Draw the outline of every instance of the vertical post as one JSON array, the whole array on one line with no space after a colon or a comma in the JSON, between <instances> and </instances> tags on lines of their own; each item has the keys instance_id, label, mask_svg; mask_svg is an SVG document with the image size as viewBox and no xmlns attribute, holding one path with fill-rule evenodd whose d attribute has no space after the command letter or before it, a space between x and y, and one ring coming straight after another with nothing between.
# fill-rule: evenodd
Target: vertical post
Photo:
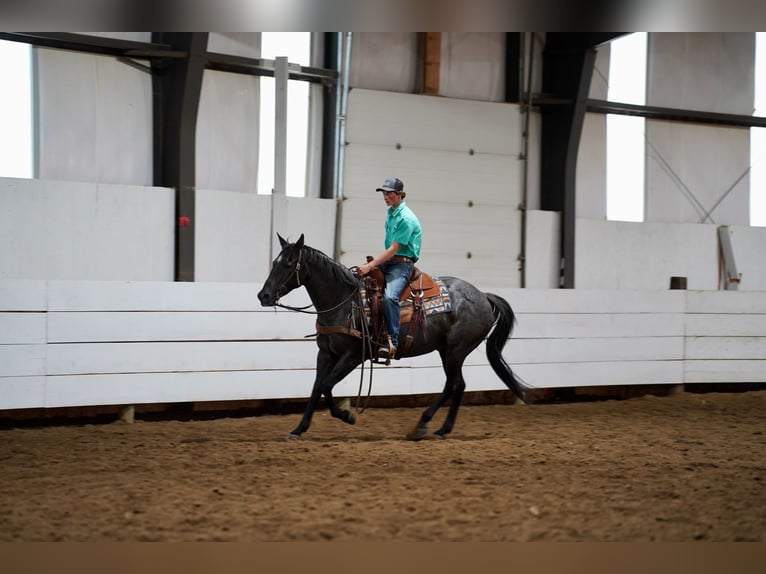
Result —
<instances>
[{"instance_id":1,"label":"vertical post","mask_svg":"<svg viewBox=\"0 0 766 574\"><path fill-rule=\"evenodd\" d=\"M352 32L346 32L343 44L343 55L341 89L341 100L339 120L338 145L338 176L336 182L336 198L342 199L344 194L345 156L347 118L351 59L352 39Z\"/></svg>"},{"instance_id":2,"label":"vertical post","mask_svg":"<svg viewBox=\"0 0 766 574\"><path fill-rule=\"evenodd\" d=\"M287 148L287 98L288 76L288 58L283 56L275 58L275 140L274 175L275 179L273 193L279 195L286 195Z\"/></svg>"},{"instance_id":3,"label":"vertical post","mask_svg":"<svg viewBox=\"0 0 766 574\"><path fill-rule=\"evenodd\" d=\"M528 32L507 32L505 35L506 44L505 59L505 101L511 103L518 103L522 102L522 96L524 81L524 42ZM534 32L530 35L534 38ZM534 50L534 45L530 48Z\"/></svg>"},{"instance_id":4,"label":"vertical post","mask_svg":"<svg viewBox=\"0 0 766 574\"><path fill-rule=\"evenodd\" d=\"M582 45L575 43L565 34L554 33L547 36L543 67L543 92L555 96L553 100L541 106L542 127L541 188L541 207L545 210L562 212L561 250L563 265L561 280L561 288L575 288L576 169L578 149L584 121L588 94L596 55L595 50L588 44Z\"/></svg>"},{"instance_id":5,"label":"vertical post","mask_svg":"<svg viewBox=\"0 0 766 574\"><path fill-rule=\"evenodd\" d=\"M309 83L309 92L308 161L306 180L306 196L315 198L321 197L322 173L322 144L324 137L324 86L317 83ZM321 67L324 61L325 40L323 34L312 34L310 66Z\"/></svg>"},{"instance_id":6,"label":"vertical post","mask_svg":"<svg viewBox=\"0 0 766 574\"><path fill-rule=\"evenodd\" d=\"M320 192L320 197L330 199L335 198L335 180L336 180L338 120L340 100L340 76L339 76L334 84L323 84L323 112L322 153L321 166L322 178ZM339 73L341 68L340 61L340 38L339 33L324 33L324 52L323 67L335 70Z\"/></svg>"},{"instance_id":7,"label":"vertical post","mask_svg":"<svg viewBox=\"0 0 766 574\"><path fill-rule=\"evenodd\" d=\"M425 34L424 61L424 93L428 95L438 95L440 90L441 41L441 32L430 32Z\"/></svg>"},{"instance_id":8,"label":"vertical post","mask_svg":"<svg viewBox=\"0 0 766 574\"><path fill-rule=\"evenodd\" d=\"M196 124L206 56L208 33L176 33L164 32L152 34L152 41L170 45L173 49L186 52L186 58L153 61L154 185L175 188L176 203L175 224L175 263L174 276L176 281L195 281L195 189Z\"/></svg>"},{"instance_id":9,"label":"vertical post","mask_svg":"<svg viewBox=\"0 0 766 574\"><path fill-rule=\"evenodd\" d=\"M287 111L288 61L287 57L276 57L275 62L274 74L275 80L275 123L274 146L274 185L271 197L271 232L270 237L272 258L277 256L282 247L276 239L276 233L287 235L286 224L287 219L286 214L287 203L286 196L287 146Z\"/></svg>"}]
</instances>

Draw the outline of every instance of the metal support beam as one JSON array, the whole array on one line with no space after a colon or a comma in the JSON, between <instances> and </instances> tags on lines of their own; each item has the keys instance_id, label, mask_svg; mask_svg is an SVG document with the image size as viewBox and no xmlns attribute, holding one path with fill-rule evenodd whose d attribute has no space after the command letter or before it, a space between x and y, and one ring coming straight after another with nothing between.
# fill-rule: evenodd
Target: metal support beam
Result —
<instances>
[{"instance_id":1,"label":"metal support beam","mask_svg":"<svg viewBox=\"0 0 766 574\"><path fill-rule=\"evenodd\" d=\"M170 45L160 42L154 42L150 43L118 39L107 37L73 33L45 33L39 32L23 33L1 32L0 39L25 43L41 47L129 58L184 58L186 53L182 50L174 50Z\"/></svg>"},{"instance_id":2,"label":"metal support beam","mask_svg":"<svg viewBox=\"0 0 766 574\"><path fill-rule=\"evenodd\" d=\"M267 59L250 58L213 52L208 52L206 56L206 65L207 69L232 73L273 77L275 73L276 61ZM289 79L300 80L317 83L326 83L333 84L339 79L336 71L320 68L291 64L289 71Z\"/></svg>"},{"instance_id":3,"label":"metal support beam","mask_svg":"<svg viewBox=\"0 0 766 574\"><path fill-rule=\"evenodd\" d=\"M335 165L338 133L336 128L337 122L338 107L340 103L340 95L335 85L324 84L323 103L322 167L322 178L320 192L320 198L331 199L335 197L334 193L336 185L335 178ZM337 79L341 67L340 60L342 49L340 42L340 37L338 33L329 32L324 34L325 45L324 68L333 71Z\"/></svg>"},{"instance_id":4,"label":"metal support beam","mask_svg":"<svg viewBox=\"0 0 766 574\"><path fill-rule=\"evenodd\" d=\"M742 274L737 271L736 260L732 241L733 229L729 226L718 226L718 232L719 242L722 259L723 275L722 279L724 290L737 290L741 279Z\"/></svg>"},{"instance_id":5,"label":"metal support beam","mask_svg":"<svg viewBox=\"0 0 766 574\"><path fill-rule=\"evenodd\" d=\"M274 185L272 193L279 195L286 195L287 147L287 112L288 64L288 57L277 57L275 61L275 123L274 146Z\"/></svg>"},{"instance_id":6,"label":"metal support beam","mask_svg":"<svg viewBox=\"0 0 766 574\"><path fill-rule=\"evenodd\" d=\"M587 104L587 112L638 116L650 119L696 123L714 125L722 125L747 128L752 127L766 127L766 117L721 113L696 110L690 110L652 106L639 105L588 99Z\"/></svg>"},{"instance_id":7,"label":"metal support beam","mask_svg":"<svg viewBox=\"0 0 766 574\"><path fill-rule=\"evenodd\" d=\"M563 103L541 105L542 130L541 179L541 205L543 210L560 211L562 224L561 237L562 270L561 287L575 288L576 169L577 157L587 103L587 98L597 52L587 43L582 43L582 37L556 33L547 35L543 60L543 91Z\"/></svg>"},{"instance_id":8,"label":"metal support beam","mask_svg":"<svg viewBox=\"0 0 766 574\"><path fill-rule=\"evenodd\" d=\"M195 241L195 188L196 123L204 70L208 33L162 33L153 33L154 42L170 45L175 50L184 52L187 57L180 59L153 61L154 123L154 185L176 188L175 281L194 281Z\"/></svg>"},{"instance_id":9,"label":"metal support beam","mask_svg":"<svg viewBox=\"0 0 766 574\"><path fill-rule=\"evenodd\" d=\"M522 57L524 52L523 48L524 34L519 32L511 32L505 34L506 39L505 64L505 101L511 103L518 103L522 101L523 72Z\"/></svg>"}]
</instances>

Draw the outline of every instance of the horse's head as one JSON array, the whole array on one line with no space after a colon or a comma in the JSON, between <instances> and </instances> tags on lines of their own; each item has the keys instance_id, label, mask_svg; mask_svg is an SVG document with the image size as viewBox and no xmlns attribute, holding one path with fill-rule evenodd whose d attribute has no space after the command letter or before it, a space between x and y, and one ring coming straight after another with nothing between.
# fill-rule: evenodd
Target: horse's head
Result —
<instances>
[{"instance_id":1,"label":"horse's head","mask_svg":"<svg viewBox=\"0 0 766 574\"><path fill-rule=\"evenodd\" d=\"M283 250L274 261L270 273L258 295L259 300L263 306L274 306L282 296L302 285L302 278L305 274L305 270L302 271L301 266L304 261L303 256L304 238L303 233L295 244L290 243L277 234Z\"/></svg>"}]
</instances>

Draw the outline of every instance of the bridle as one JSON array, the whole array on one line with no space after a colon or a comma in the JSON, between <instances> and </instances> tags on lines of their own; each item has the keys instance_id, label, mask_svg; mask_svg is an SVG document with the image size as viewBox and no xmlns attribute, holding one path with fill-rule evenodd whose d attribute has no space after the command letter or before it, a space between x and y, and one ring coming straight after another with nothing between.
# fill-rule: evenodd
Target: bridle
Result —
<instances>
[{"instance_id":1,"label":"bridle","mask_svg":"<svg viewBox=\"0 0 766 574\"><path fill-rule=\"evenodd\" d=\"M298 259L292 271L286 275L284 280L275 291L276 297L275 306L297 312L320 315L340 308L350 301L354 296L358 294L360 288L358 284L348 297L333 307L323 310L308 311L313 305L313 303L302 307L297 307L286 305L279 303L281 296L280 292L294 275L297 283L298 287L302 286L300 275L301 266L303 255L303 246L299 251Z\"/></svg>"}]
</instances>

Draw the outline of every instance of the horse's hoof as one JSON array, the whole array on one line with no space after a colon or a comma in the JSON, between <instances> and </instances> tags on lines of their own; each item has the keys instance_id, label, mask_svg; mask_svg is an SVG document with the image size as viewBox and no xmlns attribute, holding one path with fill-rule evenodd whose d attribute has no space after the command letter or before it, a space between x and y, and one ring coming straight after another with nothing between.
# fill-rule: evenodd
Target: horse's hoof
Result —
<instances>
[{"instance_id":1,"label":"horse's hoof","mask_svg":"<svg viewBox=\"0 0 766 574\"><path fill-rule=\"evenodd\" d=\"M445 440L446 438L444 435L436 433L434 433L430 435L431 439L436 440Z\"/></svg>"},{"instance_id":2,"label":"horse's hoof","mask_svg":"<svg viewBox=\"0 0 766 574\"><path fill-rule=\"evenodd\" d=\"M428 430L426 425L416 425L406 436L407 440L418 441L424 438L427 434Z\"/></svg>"},{"instance_id":3,"label":"horse's hoof","mask_svg":"<svg viewBox=\"0 0 766 574\"><path fill-rule=\"evenodd\" d=\"M344 412L346 412L345 422L346 422L351 425L354 425L356 421L356 417L354 413L348 410Z\"/></svg>"},{"instance_id":4,"label":"horse's hoof","mask_svg":"<svg viewBox=\"0 0 766 574\"><path fill-rule=\"evenodd\" d=\"M298 434L293 433L289 433L285 438L286 441L291 441L296 440L300 438L300 435Z\"/></svg>"}]
</instances>

